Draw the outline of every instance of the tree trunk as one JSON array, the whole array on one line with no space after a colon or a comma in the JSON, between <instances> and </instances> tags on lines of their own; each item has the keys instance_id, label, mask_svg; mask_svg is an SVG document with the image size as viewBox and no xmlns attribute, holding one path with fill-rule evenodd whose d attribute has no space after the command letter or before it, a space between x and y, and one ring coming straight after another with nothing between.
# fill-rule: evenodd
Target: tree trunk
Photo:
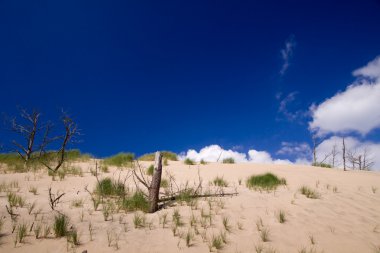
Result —
<instances>
[{"instance_id":1,"label":"tree trunk","mask_svg":"<svg viewBox=\"0 0 380 253\"><path fill-rule=\"evenodd\" d=\"M149 188L149 202L150 206L149 209L149 213L153 213L157 211L158 209L159 193L161 180L162 170L162 155L158 150L155 155L155 162L154 171L151 184Z\"/></svg>"}]
</instances>

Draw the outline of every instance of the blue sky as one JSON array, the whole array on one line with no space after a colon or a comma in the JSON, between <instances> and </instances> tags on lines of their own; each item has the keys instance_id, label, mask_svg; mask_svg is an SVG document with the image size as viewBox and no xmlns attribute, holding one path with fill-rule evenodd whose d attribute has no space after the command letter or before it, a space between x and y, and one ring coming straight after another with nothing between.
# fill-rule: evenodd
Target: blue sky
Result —
<instances>
[{"instance_id":1,"label":"blue sky","mask_svg":"<svg viewBox=\"0 0 380 253\"><path fill-rule=\"evenodd\" d=\"M297 147L311 143L309 124L314 120L309 108L312 104L319 105L357 81L359 75L353 76L352 72L374 60L380 53L380 0L361 1L120 1L0 1L0 82L1 88L0 111L10 115L17 115L17 106L36 108L43 112L43 119L56 119L62 107L72 114L82 130L80 149L98 156L106 156L122 151L132 151L138 154L165 149L181 152L191 149L198 150L208 145L217 144L224 148L244 153L250 150L264 151L275 158L295 161L299 155L291 152L278 152L285 146ZM380 143L377 124L364 134L357 130L327 132L327 138L344 133L362 142ZM7 144L13 137L3 128L0 133L0 142Z\"/></svg>"}]
</instances>

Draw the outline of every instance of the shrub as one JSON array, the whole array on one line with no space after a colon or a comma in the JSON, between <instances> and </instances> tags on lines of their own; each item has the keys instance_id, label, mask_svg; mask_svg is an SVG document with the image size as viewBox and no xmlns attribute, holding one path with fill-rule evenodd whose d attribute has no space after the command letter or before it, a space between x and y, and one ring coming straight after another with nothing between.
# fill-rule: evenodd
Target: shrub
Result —
<instances>
[{"instance_id":1,"label":"shrub","mask_svg":"<svg viewBox=\"0 0 380 253\"><path fill-rule=\"evenodd\" d=\"M136 191L131 197L127 198L124 199L122 204L123 204L124 209L131 211L140 210L146 212L147 212L149 208L149 204L148 201L144 195L141 191Z\"/></svg>"},{"instance_id":2,"label":"shrub","mask_svg":"<svg viewBox=\"0 0 380 253\"><path fill-rule=\"evenodd\" d=\"M320 167L327 168L331 168L333 167L329 164L316 162L311 164L313 165L311 166Z\"/></svg>"},{"instance_id":3,"label":"shrub","mask_svg":"<svg viewBox=\"0 0 380 253\"><path fill-rule=\"evenodd\" d=\"M105 178L100 180L96 187L96 193L100 194L101 195L110 196L115 195L120 196L124 196L125 194L125 187L123 183L115 181L108 177Z\"/></svg>"},{"instance_id":4,"label":"shrub","mask_svg":"<svg viewBox=\"0 0 380 253\"><path fill-rule=\"evenodd\" d=\"M279 222L280 223L285 223L286 221L286 215L284 211L283 210L279 210L281 211L278 211L277 215L277 219Z\"/></svg>"},{"instance_id":5,"label":"shrub","mask_svg":"<svg viewBox=\"0 0 380 253\"><path fill-rule=\"evenodd\" d=\"M213 181L213 185L221 187L228 187L228 185L227 181L225 181L223 177L216 176L218 177L215 177Z\"/></svg>"},{"instance_id":6,"label":"shrub","mask_svg":"<svg viewBox=\"0 0 380 253\"><path fill-rule=\"evenodd\" d=\"M162 154L164 159L170 160L173 161L177 161L178 159L177 154L173 153L175 152L167 151L161 151ZM147 153L149 154L145 154L139 157L138 159L142 161L154 161L155 159L155 153Z\"/></svg>"},{"instance_id":7,"label":"shrub","mask_svg":"<svg viewBox=\"0 0 380 253\"><path fill-rule=\"evenodd\" d=\"M280 185L286 185L286 180L283 178L279 178L275 175L271 173L265 173L267 174L255 175L254 175L248 178L246 183L248 188L255 189L259 188L260 189L270 190L274 190Z\"/></svg>"},{"instance_id":8,"label":"shrub","mask_svg":"<svg viewBox=\"0 0 380 253\"><path fill-rule=\"evenodd\" d=\"M135 212L133 219L134 227L137 228L141 228L145 227L146 223L146 218L144 214L136 213Z\"/></svg>"},{"instance_id":9,"label":"shrub","mask_svg":"<svg viewBox=\"0 0 380 253\"><path fill-rule=\"evenodd\" d=\"M64 215L57 215L56 217L55 215L54 225L53 229L56 237L63 237L67 235L68 235L68 227L69 223L68 218Z\"/></svg>"},{"instance_id":10,"label":"shrub","mask_svg":"<svg viewBox=\"0 0 380 253\"><path fill-rule=\"evenodd\" d=\"M316 199L320 198L320 194L317 192L313 190L306 186L302 186L299 190L301 194L305 195L307 198Z\"/></svg>"},{"instance_id":11,"label":"shrub","mask_svg":"<svg viewBox=\"0 0 380 253\"><path fill-rule=\"evenodd\" d=\"M224 158L222 162L225 164L234 164L235 162L234 158L225 158L225 160Z\"/></svg>"},{"instance_id":12,"label":"shrub","mask_svg":"<svg viewBox=\"0 0 380 253\"><path fill-rule=\"evenodd\" d=\"M201 159L200 164L204 165L208 164L207 163L205 160Z\"/></svg>"},{"instance_id":13,"label":"shrub","mask_svg":"<svg viewBox=\"0 0 380 253\"><path fill-rule=\"evenodd\" d=\"M196 163L194 161L189 158L187 158L184 160L184 164L189 165L193 165Z\"/></svg>"},{"instance_id":14,"label":"shrub","mask_svg":"<svg viewBox=\"0 0 380 253\"><path fill-rule=\"evenodd\" d=\"M154 172L154 165L150 165L147 169L146 174L150 176L153 176Z\"/></svg>"},{"instance_id":15,"label":"shrub","mask_svg":"<svg viewBox=\"0 0 380 253\"><path fill-rule=\"evenodd\" d=\"M110 166L123 167L130 166L135 158L135 155L132 153L119 153L115 155L104 159L104 164Z\"/></svg>"}]
</instances>

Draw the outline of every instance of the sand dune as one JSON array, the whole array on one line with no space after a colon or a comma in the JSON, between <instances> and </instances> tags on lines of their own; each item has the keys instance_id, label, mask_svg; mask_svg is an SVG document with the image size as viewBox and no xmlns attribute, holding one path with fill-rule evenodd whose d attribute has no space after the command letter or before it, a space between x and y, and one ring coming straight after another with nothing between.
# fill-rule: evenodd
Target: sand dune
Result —
<instances>
[{"instance_id":1,"label":"sand dune","mask_svg":"<svg viewBox=\"0 0 380 253\"><path fill-rule=\"evenodd\" d=\"M0 174L0 183L7 184L18 181L18 187L11 188L18 194L24 196L27 203L37 203L35 208L29 216L27 208L14 209L19 214L18 223L28 223L28 235L23 243L14 244L14 236L11 219L5 207L8 203L6 192L0 192L0 213L4 223L0 240L0 252L65 252L69 251L106 252L209 252L209 243L213 235L218 235L224 231L223 218L228 220L230 232L225 231L226 241L218 252L257 252L255 248L263 247L264 252L301 252L302 248L310 252L377 252L374 247L380 247L380 172L352 171L345 172L331 169L291 165L229 164L185 165L181 162L171 162L164 169L163 178L168 171L174 175L178 183L193 182L198 180L198 166L205 190L216 176L223 176L229 185L224 192L238 192L238 196L199 200L196 209L186 205L175 205L145 216L148 224L143 228L134 228L133 222L134 212L120 212L112 215L108 221L104 221L102 211L95 211L89 195L83 188L87 185L90 190L96 185L96 178L90 174L90 169L94 167L94 161L75 164L83 170L83 176L68 176L62 181L53 181L46 172L15 174ZM56 213L51 210L48 204L48 186L52 186L53 192L59 191L65 193L57 207L58 211L66 214L70 219L70 224L76 228L80 237L80 245L71 249L65 238L56 239L51 231L46 238L36 239L33 231L29 231L31 224L51 224ZM249 190L244 184L248 176L270 172L286 179L288 185L279 187L273 192ZM177 236L173 236L171 226L173 213L176 208L180 212L184 225L178 228ZM192 214L198 219L197 225L198 233L192 228L193 237L190 247L186 246L186 235L190 227L190 218ZM320 198L316 199L307 198L298 191L304 184L320 194ZM212 218L211 226L204 229L200 223L202 209L208 214L211 210ZM109 173L101 173L100 178L110 176L116 178L126 175L127 169L120 171L111 167ZM261 233L257 227L262 220L261 230L265 229L269 231L269 240L263 243ZM158 217L164 213L168 213L168 223L163 229ZM279 211L285 212L286 221L282 224L278 220ZM84 200L78 207L73 206L74 200ZM37 196L30 192L31 187L37 187ZM92 240L90 240L89 223L93 228ZM132 186L133 182L130 178L126 183ZM112 237L109 247L107 235ZM34 213L41 209L36 219ZM142 165L146 167L150 164L146 162Z\"/></svg>"}]
</instances>

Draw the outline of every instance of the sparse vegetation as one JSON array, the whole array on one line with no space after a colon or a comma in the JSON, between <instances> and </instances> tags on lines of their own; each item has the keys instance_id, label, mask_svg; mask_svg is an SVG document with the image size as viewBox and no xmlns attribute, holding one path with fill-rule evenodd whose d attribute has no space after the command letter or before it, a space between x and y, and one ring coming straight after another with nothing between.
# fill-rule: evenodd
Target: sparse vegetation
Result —
<instances>
[{"instance_id":1,"label":"sparse vegetation","mask_svg":"<svg viewBox=\"0 0 380 253\"><path fill-rule=\"evenodd\" d=\"M69 222L67 216L61 214L54 217L54 225L53 227L54 231L56 237L63 237L68 235L68 228Z\"/></svg>"},{"instance_id":2,"label":"sparse vegetation","mask_svg":"<svg viewBox=\"0 0 380 253\"><path fill-rule=\"evenodd\" d=\"M320 198L320 194L317 191L313 190L310 188L306 186L302 186L299 190L301 194L305 195L308 198L314 199L318 199Z\"/></svg>"},{"instance_id":3,"label":"sparse vegetation","mask_svg":"<svg viewBox=\"0 0 380 253\"><path fill-rule=\"evenodd\" d=\"M269 240L269 236L270 232L268 228L267 227L263 227L260 232L260 237L263 242L268 242Z\"/></svg>"},{"instance_id":4,"label":"sparse vegetation","mask_svg":"<svg viewBox=\"0 0 380 253\"><path fill-rule=\"evenodd\" d=\"M223 159L222 163L223 162L225 164L234 164L235 162L234 158L230 157L232 158L227 158Z\"/></svg>"},{"instance_id":5,"label":"sparse vegetation","mask_svg":"<svg viewBox=\"0 0 380 253\"><path fill-rule=\"evenodd\" d=\"M11 208L14 207L24 207L26 202L25 203L25 199L21 196L16 194L17 193L12 192L8 192L7 194L8 202Z\"/></svg>"},{"instance_id":6,"label":"sparse vegetation","mask_svg":"<svg viewBox=\"0 0 380 253\"><path fill-rule=\"evenodd\" d=\"M103 163L107 166L126 167L130 167L135 158L135 155L132 153L125 153L121 152L113 156L108 157L104 159Z\"/></svg>"},{"instance_id":7,"label":"sparse vegetation","mask_svg":"<svg viewBox=\"0 0 380 253\"><path fill-rule=\"evenodd\" d=\"M142 228L146 226L146 218L144 213L142 213L136 212L134 215L133 219L134 227L137 228Z\"/></svg>"},{"instance_id":8,"label":"sparse vegetation","mask_svg":"<svg viewBox=\"0 0 380 253\"><path fill-rule=\"evenodd\" d=\"M281 210L279 210L276 215L277 219L279 223L285 223L286 221L286 216L285 211Z\"/></svg>"},{"instance_id":9,"label":"sparse vegetation","mask_svg":"<svg viewBox=\"0 0 380 253\"><path fill-rule=\"evenodd\" d=\"M163 153L163 158L164 160L177 161L178 159L177 154L173 153L175 152L167 151L161 151L162 155ZM138 158L138 160L143 161L154 161L155 157L155 153L147 153L149 154L144 154L144 155Z\"/></svg>"},{"instance_id":10,"label":"sparse vegetation","mask_svg":"<svg viewBox=\"0 0 380 253\"><path fill-rule=\"evenodd\" d=\"M274 190L280 185L286 185L286 180L283 178L279 178L275 175L271 173L265 173L267 174L255 175L254 175L248 178L246 184L248 188L253 189L259 189L270 190Z\"/></svg>"},{"instance_id":11,"label":"sparse vegetation","mask_svg":"<svg viewBox=\"0 0 380 253\"><path fill-rule=\"evenodd\" d=\"M226 217L223 217L222 221L224 228L227 232L231 232L232 228L230 224L229 218L225 216Z\"/></svg>"},{"instance_id":12,"label":"sparse vegetation","mask_svg":"<svg viewBox=\"0 0 380 253\"><path fill-rule=\"evenodd\" d=\"M184 161L184 164L189 165L195 165L195 161L191 160L190 158L186 158Z\"/></svg>"},{"instance_id":13,"label":"sparse vegetation","mask_svg":"<svg viewBox=\"0 0 380 253\"><path fill-rule=\"evenodd\" d=\"M148 201L144 195L141 191L136 191L133 195L124 199L122 204L124 209L129 211L133 211L140 210L144 212L147 212L149 207L149 205Z\"/></svg>"},{"instance_id":14,"label":"sparse vegetation","mask_svg":"<svg viewBox=\"0 0 380 253\"><path fill-rule=\"evenodd\" d=\"M147 169L146 174L150 176L152 176L154 172L154 165L150 165Z\"/></svg>"},{"instance_id":15,"label":"sparse vegetation","mask_svg":"<svg viewBox=\"0 0 380 253\"><path fill-rule=\"evenodd\" d=\"M29 188L29 192L32 193L34 194L32 195L37 195L38 189L37 187L32 186L30 187Z\"/></svg>"},{"instance_id":16,"label":"sparse vegetation","mask_svg":"<svg viewBox=\"0 0 380 253\"><path fill-rule=\"evenodd\" d=\"M372 185L372 188L371 188L374 195L376 193L378 188L373 186Z\"/></svg>"},{"instance_id":17,"label":"sparse vegetation","mask_svg":"<svg viewBox=\"0 0 380 253\"><path fill-rule=\"evenodd\" d=\"M316 162L311 164L313 165L311 166L320 167L327 168L331 168L333 167L329 164L325 163Z\"/></svg>"},{"instance_id":18,"label":"sparse vegetation","mask_svg":"<svg viewBox=\"0 0 380 253\"><path fill-rule=\"evenodd\" d=\"M98 184L96 186L95 192L103 196L110 196L114 195L119 196L124 196L125 194L125 187L123 183L118 181L115 181L108 177L105 178L100 180Z\"/></svg>"},{"instance_id":19,"label":"sparse vegetation","mask_svg":"<svg viewBox=\"0 0 380 253\"><path fill-rule=\"evenodd\" d=\"M228 182L223 179L225 178L221 177L218 176L214 178L212 182L213 184L213 185L221 187L228 187Z\"/></svg>"},{"instance_id":20,"label":"sparse vegetation","mask_svg":"<svg viewBox=\"0 0 380 253\"><path fill-rule=\"evenodd\" d=\"M29 226L25 223L20 223L22 224L18 224L16 234L17 240L18 238L18 243L22 243L24 242L24 238L27 236L27 226Z\"/></svg>"}]
</instances>

